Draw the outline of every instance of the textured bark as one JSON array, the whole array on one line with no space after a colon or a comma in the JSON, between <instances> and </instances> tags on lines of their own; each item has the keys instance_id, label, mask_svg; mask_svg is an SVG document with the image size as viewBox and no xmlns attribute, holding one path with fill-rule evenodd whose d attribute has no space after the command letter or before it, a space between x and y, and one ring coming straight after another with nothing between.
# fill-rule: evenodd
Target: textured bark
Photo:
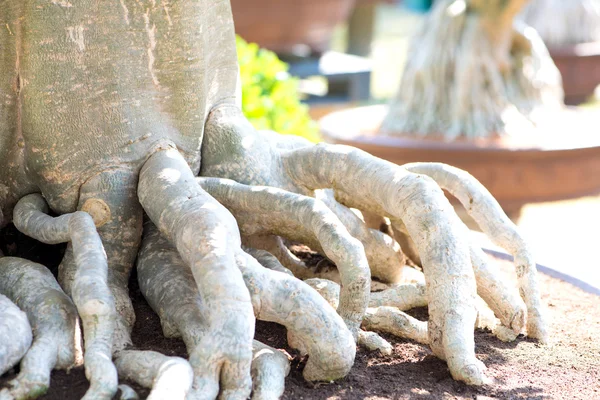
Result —
<instances>
[{"instance_id":1,"label":"textured bark","mask_svg":"<svg viewBox=\"0 0 600 400\"><path fill-rule=\"evenodd\" d=\"M538 114L561 106L563 97L560 75L541 40L533 30L513 24L513 20L527 0L492 1L468 0L441 0L435 2L434 7L413 39L399 89L381 126L382 134L389 135L442 138L446 140L487 138L522 134L533 127Z\"/></svg>"}]
</instances>

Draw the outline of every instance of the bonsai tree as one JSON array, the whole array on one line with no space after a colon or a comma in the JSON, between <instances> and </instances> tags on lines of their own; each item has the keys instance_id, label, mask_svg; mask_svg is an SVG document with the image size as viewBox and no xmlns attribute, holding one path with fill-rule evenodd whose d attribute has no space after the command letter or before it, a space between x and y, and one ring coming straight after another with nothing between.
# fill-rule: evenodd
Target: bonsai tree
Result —
<instances>
[{"instance_id":1,"label":"bonsai tree","mask_svg":"<svg viewBox=\"0 0 600 400\"><path fill-rule=\"evenodd\" d=\"M535 28L548 47L559 47L581 43L600 41L600 0L574 0L570 1L552 0L533 0L525 9L522 17L525 22Z\"/></svg>"},{"instance_id":2,"label":"bonsai tree","mask_svg":"<svg viewBox=\"0 0 600 400\"><path fill-rule=\"evenodd\" d=\"M452 140L459 138L471 139L499 137L524 131L532 127L541 110L551 111L562 105L562 93L560 75L541 40L534 30L512 22L528 0L489 1L471 0L438 0L413 40L398 92L381 127L383 134L422 137L434 137Z\"/></svg>"},{"instance_id":3,"label":"bonsai tree","mask_svg":"<svg viewBox=\"0 0 600 400\"><path fill-rule=\"evenodd\" d=\"M473 330L477 316L476 295L483 296L501 322L497 334L512 339L526 327L528 336L545 341L547 336L537 284L535 263L523 239L486 190L470 176L450 167L436 164L394 165L352 148L311 143L303 139L255 129L241 112L235 38L229 0L158 2L34 1L0 2L0 94L0 158L4 166L0 178L0 203L4 224L12 221L20 231L45 243L69 243L56 280L44 266L14 257L0 258L0 292L25 312L34 335L28 352L27 324L3 297L0 315L20 326L2 337L6 348L2 372L22 356L20 374L1 395L16 398L36 397L47 389L52 368L67 368L80 362L77 316L84 335L83 361L90 386L85 399L113 398L120 376L154 388L151 397L247 398L253 389L255 398L279 397L288 367L285 356L253 340L255 318L285 324L290 345L308 355L304 378L327 381L345 377L354 362L357 341L378 340L360 330L393 313L395 331L427 342L437 356L446 360L453 377L474 385L486 382L483 364L475 357ZM348 214L348 206L388 217L406 227L422 261L427 286L421 296L430 306L427 328L403 317L398 302L414 285L398 286L396 296L370 297L371 272L398 265L392 258L381 265L370 264L367 256L381 237ZM308 243L337 263L341 285L336 310L311 286L297 278L264 248L279 249L280 237ZM127 291L128 277L136 259L141 291L160 317L165 336L181 336L187 346L190 361L127 349L135 316ZM454 213L440 186L461 199L485 232L515 255L521 297L490 269L480 249L470 243L467 230Z\"/></svg>"}]
</instances>

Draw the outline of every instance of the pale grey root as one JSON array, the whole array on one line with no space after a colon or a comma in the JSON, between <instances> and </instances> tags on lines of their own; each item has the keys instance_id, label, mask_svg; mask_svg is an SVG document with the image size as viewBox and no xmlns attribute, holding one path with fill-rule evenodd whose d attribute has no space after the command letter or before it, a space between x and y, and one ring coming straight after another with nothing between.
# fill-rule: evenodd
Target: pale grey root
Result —
<instances>
[{"instance_id":1,"label":"pale grey root","mask_svg":"<svg viewBox=\"0 0 600 400\"><path fill-rule=\"evenodd\" d=\"M206 366L203 358L212 356L203 349L201 340L209 328L206 323L205 304L198 292L190 268L183 263L177 252L159 232L153 224L148 222L145 229L143 242L138 261L138 278L142 292L152 307L160 316L164 334L168 337L182 337L190 356L190 363L195 373L193 389L190 393L190 398L215 398L219 391L218 382L209 382L203 377ZM257 354L264 346L254 340L252 346L253 355L251 368L255 395L260 392L267 398L280 395L284 386L284 378L290 368L282 360L278 354L270 354L266 350L263 355ZM219 352L235 351L234 349L220 348Z\"/></svg>"},{"instance_id":2,"label":"pale grey root","mask_svg":"<svg viewBox=\"0 0 600 400\"><path fill-rule=\"evenodd\" d=\"M277 400L282 396L285 388L285 377L290 373L290 367L288 358L281 352L273 348L255 340L253 343L253 361L251 370L254 388L252 398L252 400Z\"/></svg>"},{"instance_id":3,"label":"pale grey root","mask_svg":"<svg viewBox=\"0 0 600 400\"><path fill-rule=\"evenodd\" d=\"M43 266L21 258L5 257L0 260L0 292L12 299L26 312L34 333L33 344L21 361L20 373L10 384L9 395L16 399L35 398L45 393L50 385L50 373L54 368L68 369L81 363L82 357L77 309L71 300L62 290L49 270Z\"/></svg>"},{"instance_id":4,"label":"pale grey root","mask_svg":"<svg viewBox=\"0 0 600 400\"><path fill-rule=\"evenodd\" d=\"M600 41L600 0L532 0L521 15L523 21L534 28L539 34L547 46L551 48L557 48L584 43Z\"/></svg>"},{"instance_id":5,"label":"pale grey root","mask_svg":"<svg viewBox=\"0 0 600 400\"><path fill-rule=\"evenodd\" d=\"M32 340L32 330L26 315L13 303L5 296L0 294L0 376L19 362L30 347Z\"/></svg>"},{"instance_id":6,"label":"pale grey root","mask_svg":"<svg viewBox=\"0 0 600 400\"><path fill-rule=\"evenodd\" d=\"M193 379L193 370L189 363L184 359L177 357L169 357L154 351L137 351L127 350L119 353L115 361L115 363L120 378L135 382L142 386L152 389L147 399L150 400L185 400L191 390Z\"/></svg>"},{"instance_id":7,"label":"pale grey root","mask_svg":"<svg viewBox=\"0 0 600 400\"><path fill-rule=\"evenodd\" d=\"M191 270L203 306L202 310L204 331L195 336L196 345L193 351L191 362L195 371L195 388L209 397L216 397L220 389L223 395L246 397L251 393L250 369L252 358L252 343L255 319L249 293L236 263L235 252L241 252L241 239L235 219L227 209L220 204L197 184L193 173L181 154L171 146L166 145L165 149L156 151L144 165L140 173L138 196L145 211L161 232L174 246L184 262ZM182 336L187 333L182 329Z\"/></svg>"},{"instance_id":8,"label":"pale grey root","mask_svg":"<svg viewBox=\"0 0 600 400\"><path fill-rule=\"evenodd\" d=\"M259 235L276 235L307 244L312 248L323 253L337 265L342 283L342 289L338 311L353 332L357 332L367 306L370 289L370 271L363 245L349 233L345 226L325 204L317 199L274 188L243 185L230 180L213 178L198 178L199 184L222 204L229 209L236 218L242 234L246 236Z\"/></svg>"},{"instance_id":9,"label":"pale grey root","mask_svg":"<svg viewBox=\"0 0 600 400\"><path fill-rule=\"evenodd\" d=\"M481 250L472 246L471 257L478 280L478 291L506 327L511 328L517 335L523 327L525 316L524 303L527 315L527 334L544 342L548 340L547 327L544 308L541 301L538 285L536 264L529 245L519 232L515 224L506 216L501 207L485 187L467 172L444 164L434 163L416 163L404 166L410 171L429 176L460 201L470 215L491 240L514 256L520 294L523 300L522 302L513 290L506 285L505 280L499 273L488 266L487 258Z\"/></svg>"},{"instance_id":10,"label":"pale grey root","mask_svg":"<svg viewBox=\"0 0 600 400\"><path fill-rule=\"evenodd\" d=\"M83 398L90 399L113 396L117 391L118 380L116 368L112 362L112 348L116 319L116 311L113 297L107 284L108 266L106 256L92 217L86 212L79 211L53 218L46 214L47 206L41 194L32 194L22 198L15 207L13 217L15 225L18 229L37 240L47 243L58 243L70 240L76 267L71 296L81 318L85 342L84 364L85 362L86 377L90 380L90 387Z\"/></svg>"},{"instance_id":11,"label":"pale grey root","mask_svg":"<svg viewBox=\"0 0 600 400\"><path fill-rule=\"evenodd\" d=\"M563 95L560 75L542 41L533 29L513 24L514 17L526 1L522 0L497 1L459 0L438 0L426 18L411 44L399 89L380 128L383 135L440 138L446 140L488 138L522 134L535 126L537 114L559 109L562 105Z\"/></svg>"}]
</instances>

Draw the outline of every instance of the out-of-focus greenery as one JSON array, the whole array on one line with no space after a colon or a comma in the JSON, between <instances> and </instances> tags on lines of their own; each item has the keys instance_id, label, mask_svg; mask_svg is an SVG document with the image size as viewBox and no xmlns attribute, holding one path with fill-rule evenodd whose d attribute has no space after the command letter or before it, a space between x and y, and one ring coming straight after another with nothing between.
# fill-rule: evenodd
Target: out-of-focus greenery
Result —
<instances>
[{"instance_id":1,"label":"out-of-focus greenery","mask_svg":"<svg viewBox=\"0 0 600 400\"><path fill-rule=\"evenodd\" d=\"M282 134L291 134L300 136L314 142L320 141L317 123L310 118L308 112L308 107L300 102L298 91L298 79L289 76L287 64L277 58L276 54L268 50L259 48L256 43L248 43L238 36L236 41L242 86L242 109L245 115L256 129L270 129Z\"/></svg>"}]
</instances>

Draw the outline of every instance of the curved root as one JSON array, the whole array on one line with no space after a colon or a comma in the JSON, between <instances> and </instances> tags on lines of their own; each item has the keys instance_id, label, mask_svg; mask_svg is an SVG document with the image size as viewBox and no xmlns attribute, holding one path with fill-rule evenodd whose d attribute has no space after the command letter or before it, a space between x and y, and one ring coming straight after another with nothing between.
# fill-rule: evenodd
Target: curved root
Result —
<instances>
[{"instance_id":1,"label":"curved root","mask_svg":"<svg viewBox=\"0 0 600 400\"><path fill-rule=\"evenodd\" d=\"M486 381L483 364L475 358L473 329L477 315L475 304L476 283L471 265L468 232L437 185L429 177L413 174L398 166L371 156L364 152L349 147L325 145L321 144L282 154L283 167L294 183L310 189L333 188L337 199L346 206L362 209L403 221L421 256L427 283L429 314L429 341L434 354L447 361L453 377L471 384L481 384Z\"/></svg>"},{"instance_id":2,"label":"curved root","mask_svg":"<svg viewBox=\"0 0 600 400\"><path fill-rule=\"evenodd\" d=\"M335 380L346 376L353 364L356 349L352 335L341 319L321 296L302 281L285 274L274 272L264 268L254 259L246 253L238 253L238 263L251 294L256 315L258 319L282 324L288 328L288 343L302 353L310 355L303 373L304 378L311 381L326 381Z\"/></svg>"},{"instance_id":3,"label":"curved root","mask_svg":"<svg viewBox=\"0 0 600 400\"><path fill-rule=\"evenodd\" d=\"M374 330L389 333L399 337L414 340L423 344L428 344L427 329L426 323L418 320L400 311L421 306L426 306L425 288L413 285L401 285L382 292L372 293L370 303L362 323L362 328L368 330ZM336 283L322 279L310 279L305 282L315 289L329 304L333 305L337 303L339 298L339 287ZM391 345L381 337L361 331L358 342L366 346L369 350L379 349L383 352L391 352Z\"/></svg>"},{"instance_id":4,"label":"curved root","mask_svg":"<svg viewBox=\"0 0 600 400\"><path fill-rule=\"evenodd\" d=\"M21 369L17 378L11 382L10 395L16 399L35 398L45 393L50 385L50 373L54 368L67 369L80 363L82 359L77 310L71 300L62 290L49 270L43 266L20 258L5 257L0 260L0 292L10 297L26 312L32 326L34 334L33 344L21 362Z\"/></svg>"},{"instance_id":5,"label":"curved root","mask_svg":"<svg viewBox=\"0 0 600 400\"><path fill-rule=\"evenodd\" d=\"M182 337L190 355L190 362L195 374L193 389L190 397L215 398L218 390L207 392L203 377L205 366L202 360L205 352L200 340L209 328L206 322L205 305L194 282L191 270L184 264L176 251L160 234L154 225L148 222L145 228L143 242L138 261L138 278L142 292L154 310L159 314L165 337ZM259 357L259 353L265 346L253 340L253 359L251 368L255 393L262 393L267 399L270 394L278 397L284 386L284 378L289 370L287 363L283 364L277 354L270 355L266 351Z\"/></svg>"},{"instance_id":6,"label":"curved root","mask_svg":"<svg viewBox=\"0 0 600 400\"><path fill-rule=\"evenodd\" d=\"M121 378L135 382L142 386L152 389L147 399L150 400L185 400L188 393L191 389L193 381L193 371L189 363L184 359L177 357L169 357L157 352L151 351L121 351L114 362Z\"/></svg>"},{"instance_id":7,"label":"curved root","mask_svg":"<svg viewBox=\"0 0 600 400\"><path fill-rule=\"evenodd\" d=\"M285 377L290 373L290 367L288 358L281 352L254 339L253 344L253 359L251 372L254 386L252 400L276 400L280 398L284 391L285 387Z\"/></svg>"},{"instance_id":8,"label":"curved root","mask_svg":"<svg viewBox=\"0 0 600 400\"><path fill-rule=\"evenodd\" d=\"M315 197L325 203L340 220L348 230L351 235L357 239L363 244L372 276L386 283L395 283L399 281L401 277L402 268L406 262L404 255L401 250L400 246L393 238L386 234L377 230L368 228L364 221L359 218L354 212L336 201L332 190L316 190Z\"/></svg>"},{"instance_id":9,"label":"curved root","mask_svg":"<svg viewBox=\"0 0 600 400\"><path fill-rule=\"evenodd\" d=\"M347 373L353 363L355 347L351 334L335 311L316 293L300 281L286 274L268 270L259 265L257 261L245 253L239 252L237 256L238 265L242 270L244 279L250 290L253 304L257 318L284 324L309 356L309 361L304 371L306 379L319 380L328 380L340 378ZM152 307L160 316L165 335L174 336L181 335L188 348L192 365L196 371L196 353L206 351L198 345L200 337L207 328L204 312L206 306L193 282L190 270L181 260L170 244L160 235L152 225L146 224L142 248L138 261L138 276L142 292ZM255 382L255 391L259 388Z\"/></svg>"},{"instance_id":10,"label":"curved root","mask_svg":"<svg viewBox=\"0 0 600 400\"><path fill-rule=\"evenodd\" d=\"M0 294L0 376L19 362L30 347L32 340L32 331L29 322L25 313L23 312L4 295Z\"/></svg>"},{"instance_id":11,"label":"curved root","mask_svg":"<svg viewBox=\"0 0 600 400\"><path fill-rule=\"evenodd\" d=\"M62 243L70 240L77 269L72 286L72 297L82 321L85 341L85 353L84 360L87 377L90 381L90 387L86 393L84 399L110 397L116 393L118 381L116 369L112 362L112 347L116 318L116 311L113 297L107 285L107 274L108 268L106 255L92 218L88 213L79 211L53 218L46 214L48 209L44 199L40 194L32 194L22 198L15 207L13 219L16 227L22 232L35 239L49 244Z\"/></svg>"},{"instance_id":12,"label":"curved root","mask_svg":"<svg viewBox=\"0 0 600 400\"><path fill-rule=\"evenodd\" d=\"M429 176L458 199L481 228L496 244L504 248L513 255L517 273L519 290L527 308L527 334L543 342L547 342L547 330L538 286L536 265L528 245L519 233L516 226L506 215L498 203L484 186L467 172L444 164L436 163L417 163L404 166L410 171ZM472 248L472 258L478 280L480 294L498 316L506 327L511 327L518 335L523 325L524 319L522 303L497 273L487 266L486 257L480 249Z\"/></svg>"},{"instance_id":13,"label":"curved root","mask_svg":"<svg viewBox=\"0 0 600 400\"><path fill-rule=\"evenodd\" d=\"M185 160L178 151L172 148L155 152L146 162L140 173L138 192L140 202L150 218L173 245L191 271L203 304L202 312L207 328L196 336L197 346L192 357L196 378L196 389L208 397L216 397L220 387L223 396L247 397L251 390L250 370L252 358L251 346L254 329L254 318L250 297L241 274L236 265L234 253L241 250L241 241L235 219L230 213L196 183L194 175Z\"/></svg>"},{"instance_id":14,"label":"curved root","mask_svg":"<svg viewBox=\"0 0 600 400\"><path fill-rule=\"evenodd\" d=\"M319 200L278 189L267 187L253 187L240 184L230 180L214 178L198 178L199 184L233 213L237 220L241 231L245 235L278 235L307 244L313 248L323 251L338 267L342 283L342 290L338 312L353 332L357 332L367 305L370 288L370 274L369 267L362 244L350 235L345 227L328 207Z\"/></svg>"}]
</instances>

